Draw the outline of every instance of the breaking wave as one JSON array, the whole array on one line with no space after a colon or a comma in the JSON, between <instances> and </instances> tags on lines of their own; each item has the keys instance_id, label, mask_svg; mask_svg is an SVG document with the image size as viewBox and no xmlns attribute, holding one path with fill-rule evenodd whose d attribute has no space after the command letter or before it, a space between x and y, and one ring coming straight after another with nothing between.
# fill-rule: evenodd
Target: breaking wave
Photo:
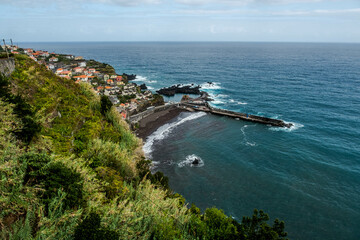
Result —
<instances>
[{"instance_id":1,"label":"breaking wave","mask_svg":"<svg viewBox=\"0 0 360 240\"><path fill-rule=\"evenodd\" d=\"M216 82L209 83L207 82L205 83L204 83L200 85L202 89L206 90L207 89L221 89L223 88L219 85L222 83Z\"/></svg>"},{"instance_id":2,"label":"breaking wave","mask_svg":"<svg viewBox=\"0 0 360 240\"><path fill-rule=\"evenodd\" d=\"M199 112L192 114L176 122L166 124L157 129L154 133L147 137L146 141L143 147L144 152L147 158L151 158L151 153L153 149L152 148L154 143L163 139L167 137L173 130L173 129L182 124L188 121L190 121L204 116L207 114L204 112Z\"/></svg>"},{"instance_id":3,"label":"breaking wave","mask_svg":"<svg viewBox=\"0 0 360 240\"><path fill-rule=\"evenodd\" d=\"M131 81L136 82L152 83L157 83L157 81L155 80L148 80L147 77L141 76L135 76L137 77L133 80Z\"/></svg>"},{"instance_id":4,"label":"breaking wave","mask_svg":"<svg viewBox=\"0 0 360 240\"><path fill-rule=\"evenodd\" d=\"M185 160L179 163L178 162L178 167L182 168L182 167L186 166L195 167L200 167L204 166L204 161L198 156L194 154L190 155L188 155ZM193 164L193 162L197 159L199 163L197 164Z\"/></svg>"},{"instance_id":5,"label":"breaking wave","mask_svg":"<svg viewBox=\"0 0 360 240\"><path fill-rule=\"evenodd\" d=\"M290 123L293 125L289 128L285 127L270 127L269 129L272 131L278 131L291 132L299 129L300 128L304 127L305 126L299 123L289 122L283 121L287 124Z\"/></svg>"}]
</instances>

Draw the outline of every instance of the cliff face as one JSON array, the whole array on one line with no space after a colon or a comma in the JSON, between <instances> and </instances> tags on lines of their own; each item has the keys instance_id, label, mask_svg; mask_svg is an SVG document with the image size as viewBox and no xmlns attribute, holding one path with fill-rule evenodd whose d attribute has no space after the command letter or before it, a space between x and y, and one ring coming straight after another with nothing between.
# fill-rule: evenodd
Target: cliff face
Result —
<instances>
[{"instance_id":1,"label":"cliff face","mask_svg":"<svg viewBox=\"0 0 360 240\"><path fill-rule=\"evenodd\" d=\"M10 58L8 59L0 59L0 73L4 74L5 76L9 76L15 69L15 62L14 58Z\"/></svg>"}]
</instances>

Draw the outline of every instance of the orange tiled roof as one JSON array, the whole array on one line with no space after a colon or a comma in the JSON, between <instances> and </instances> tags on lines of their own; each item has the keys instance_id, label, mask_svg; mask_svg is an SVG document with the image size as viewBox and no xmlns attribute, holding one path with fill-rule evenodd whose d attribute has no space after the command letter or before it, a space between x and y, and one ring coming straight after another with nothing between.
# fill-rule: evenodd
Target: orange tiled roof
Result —
<instances>
[{"instance_id":1,"label":"orange tiled roof","mask_svg":"<svg viewBox=\"0 0 360 240\"><path fill-rule=\"evenodd\" d=\"M85 78L89 76L86 75L82 75L78 76L74 76L74 78Z\"/></svg>"}]
</instances>

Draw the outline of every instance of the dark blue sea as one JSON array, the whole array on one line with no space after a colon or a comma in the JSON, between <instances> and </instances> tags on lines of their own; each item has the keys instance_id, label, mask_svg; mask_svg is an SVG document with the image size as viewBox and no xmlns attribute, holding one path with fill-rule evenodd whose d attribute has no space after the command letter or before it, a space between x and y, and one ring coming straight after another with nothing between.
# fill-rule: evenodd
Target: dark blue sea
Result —
<instances>
[{"instance_id":1,"label":"dark blue sea","mask_svg":"<svg viewBox=\"0 0 360 240\"><path fill-rule=\"evenodd\" d=\"M153 90L174 84L198 84L214 98L212 105L221 108L280 119L295 124L291 129L278 128L200 113L183 113L176 119L162 127L149 137L144 148L146 154L154 160L154 171L162 171L169 177L171 187L191 202L203 209L214 206L221 208L228 214L239 220L244 215L251 215L254 208L262 209L272 217L286 221L286 229L291 239L360 239L360 44L282 43L162 43L24 43L20 46L78 55L111 64L119 72L138 74L137 83L145 83ZM202 161L197 167L190 164L195 157ZM166 100L176 101L180 96Z\"/></svg>"}]
</instances>

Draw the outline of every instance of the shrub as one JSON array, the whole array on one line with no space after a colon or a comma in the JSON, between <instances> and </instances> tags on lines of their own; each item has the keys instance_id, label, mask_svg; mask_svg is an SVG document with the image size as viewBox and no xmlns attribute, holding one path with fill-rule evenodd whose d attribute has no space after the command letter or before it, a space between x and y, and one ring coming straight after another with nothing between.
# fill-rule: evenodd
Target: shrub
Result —
<instances>
[{"instance_id":1,"label":"shrub","mask_svg":"<svg viewBox=\"0 0 360 240\"><path fill-rule=\"evenodd\" d=\"M236 227L232 224L232 219L229 217L225 215L223 211L216 208L208 208L205 212L204 217L204 221L206 224L209 230L209 238L212 239L238 239L237 236L237 231Z\"/></svg>"},{"instance_id":2,"label":"shrub","mask_svg":"<svg viewBox=\"0 0 360 240\"><path fill-rule=\"evenodd\" d=\"M253 213L252 217L243 217L242 221L240 225L237 225L240 232L242 239L260 239L269 240L282 239L286 239L287 234L284 230L284 222L280 221L277 218L274 222L274 224L272 227L267 224L268 219L269 221L269 216L261 210L254 209L254 213ZM240 230L239 226L242 228Z\"/></svg>"},{"instance_id":3,"label":"shrub","mask_svg":"<svg viewBox=\"0 0 360 240\"><path fill-rule=\"evenodd\" d=\"M100 110L103 115L104 115L111 109L112 105L111 101L110 100L107 96L103 95L102 97L101 95L101 110Z\"/></svg>"},{"instance_id":4,"label":"shrub","mask_svg":"<svg viewBox=\"0 0 360 240\"><path fill-rule=\"evenodd\" d=\"M41 130L41 126L35 119L35 114L32 110L30 105L24 101L24 100L20 95L16 95L16 96L12 94L9 88L9 80L0 73L0 96L5 102L9 103L14 104L13 112L22 122L22 127L15 130L13 132L16 137L26 143L30 143L35 134Z\"/></svg>"},{"instance_id":5,"label":"shrub","mask_svg":"<svg viewBox=\"0 0 360 240\"><path fill-rule=\"evenodd\" d=\"M104 141L97 139L89 142L87 150L83 155L84 158L91 167L95 168L101 166L108 167L113 169L119 172L120 176L126 179L132 179L135 175L135 168L133 160L131 155L126 149L122 149L119 145L113 142L108 141Z\"/></svg>"},{"instance_id":6,"label":"shrub","mask_svg":"<svg viewBox=\"0 0 360 240\"><path fill-rule=\"evenodd\" d=\"M82 179L79 173L74 172L73 170L66 167L63 163L51 161L51 158L47 154L43 153L27 153L20 157L20 160L26 162L27 166L24 181L26 183L33 186L39 184L43 186L45 191L40 195L45 204L48 205L52 198L57 196L58 190L61 189L67 194L64 200L64 208L73 208L78 206L83 205L83 190Z\"/></svg>"},{"instance_id":7,"label":"shrub","mask_svg":"<svg viewBox=\"0 0 360 240\"><path fill-rule=\"evenodd\" d=\"M88 217L87 217L76 227L74 235L74 239L77 240L112 240L119 239L119 234L106 228L102 227L101 226L101 219L99 215L93 212L91 212Z\"/></svg>"}]
</instances>

